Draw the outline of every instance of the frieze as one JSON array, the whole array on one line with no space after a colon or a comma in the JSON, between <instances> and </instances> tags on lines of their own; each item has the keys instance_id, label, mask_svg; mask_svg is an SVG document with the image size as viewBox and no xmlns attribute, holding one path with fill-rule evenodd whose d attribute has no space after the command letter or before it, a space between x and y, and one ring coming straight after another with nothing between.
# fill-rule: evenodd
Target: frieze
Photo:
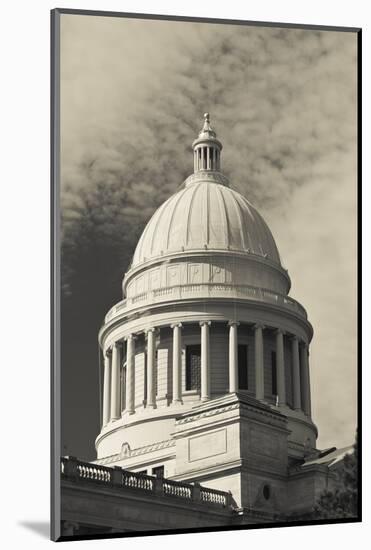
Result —
<instances>
[{"instance_id":1,"label":"frieze","mask_svg":"<svg viewBox=\"0 0 371 550\"><path fill-rule=\"evenodd\" d=\"M256 413L262 416L280 421L283 423L286 423L286 417L281 417L281 415L275 412L267 410L257 410L255 407L246 405L246 404L240 402L224 407L222 407L206 411L190 416L176 420L176 425L180 425L195 421L204 418L212 416L233 410L237 409L246 410Z\"/></svg>"}]
</instances>

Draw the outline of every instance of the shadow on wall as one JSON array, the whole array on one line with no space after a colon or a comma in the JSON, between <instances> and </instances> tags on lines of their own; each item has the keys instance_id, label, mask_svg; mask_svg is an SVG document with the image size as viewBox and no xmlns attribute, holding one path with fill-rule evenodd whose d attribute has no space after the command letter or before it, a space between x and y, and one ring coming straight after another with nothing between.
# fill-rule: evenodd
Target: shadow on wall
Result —
<instances>
[{"instance_id":1,"label":"shadow on wall","mask_svg":"<svg viewBox=\"0 0 371 550\"><path fill-rule=\"evenodd\" d=\"M24 528L31 530L42 538L46 538L49 539L50 537L50 525L49 521L21 521L17 523L19 524L18 525Z\"/></svg>"}]
</instances>

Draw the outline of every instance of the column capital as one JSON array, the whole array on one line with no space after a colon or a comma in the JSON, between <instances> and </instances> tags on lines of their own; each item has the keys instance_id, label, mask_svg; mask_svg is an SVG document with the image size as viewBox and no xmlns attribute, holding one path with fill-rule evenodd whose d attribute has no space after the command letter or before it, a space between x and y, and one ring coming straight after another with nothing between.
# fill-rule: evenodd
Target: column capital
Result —
<instances>
[{"instance_id":1,"label":"column capital","mask_svg":"<svg viewBox=\"0 0 371 550\"><path fill-rule=\"evenodd\" d=\"M125 342L126 341L131 340L135 340L137 339L137 335L135 334L130 334L124 337Z\"/></svg>"},{"instance_id":2,"label":"column capital","mask_svg":"<svg viewBox=\"0 0 371 550\"><path fill-rule=\"evenodd\" d=\"M211 325L211 321L200 321L199 324L200 328L201 327L205 325L209 326Z\"/></svg>"},{"instance_id":3,"label":"column capital","mask_svg":"<svg viewBox=\"0 0 371 550\"><path fill-rule=\"evenodd\" d=\"M156 328L155 327L152 327L145 329L145 331L144 331L147 336L148 333L152 333L156 332Z\"/></svg>"},{"instance_id":4,"label":"column capital","mask_svg":"<svg viewBox=\"0 0 371 550\"><path fill-rule=\"evenodd\" d=\"M171 330L172 329L177 328L175 327L182 328L183 326L183 324L181 323L174 323L170 325Z\"/></svg>"},{"instance_id":5,"label":"column capital","mask_svg":"<svg viewBox=\"0 0 371 550\"><path fill-rule=\"evenodd\" d=\"M123 345L121 344L124 342L120 341L115 341L112 345L112 350L115 346L117 348Z\"/></svg>"},{"instance_id":6,"label":"column capital","mask_svg":"<svg viewBox=\"0 0 371 550\"><path fill-rule=\"evenodd\" d=\"M276 329L275 329L274 333L277 335L281 334L282 336L286 335L286 331L282 330L284 329L278 328Z\"/></svg>"},{"instance_id":7,"label":"column capital","mask_svg":"<svg viewBox=\"0 0 371 550\"><path fill-rule=\"evenodd\" d=\"M294 334L290 334L289 337L289 338L292 342L296 342L295 341L299 343L299 338L298 336Z\"/></svg>"},{"instance_id":8,"label":"column capital","mask_svg":"<svg viewBox=\"0 0 371 550\"><path fill-rule=\"evenodd\" d=\"M231 326L239 326L240 324L240 322L238 321L229 321L228 324L229 328Z\"/></svg>"},{"instance_id":9,"label":"column capital","mask_svg":"<svg viewBox=\"0 0 371 550\"><path fill-rule=\"evenodd\" d=\"M254 329L260 329L264 330L266 327L263 323L257 322L259 323L255 323L253 326Z\"/></svg>"},{"instance_id":10,"label":"column capital","mask_svg":"<svg viewBox=\"0 0 371 550\"><path fill-rule=\"evenodd\" d=\"M104 350L103 353L104 358L109 358L110 354L111 356L112 350L110 345L109 347Z\"/></svg>"}]
</instances>

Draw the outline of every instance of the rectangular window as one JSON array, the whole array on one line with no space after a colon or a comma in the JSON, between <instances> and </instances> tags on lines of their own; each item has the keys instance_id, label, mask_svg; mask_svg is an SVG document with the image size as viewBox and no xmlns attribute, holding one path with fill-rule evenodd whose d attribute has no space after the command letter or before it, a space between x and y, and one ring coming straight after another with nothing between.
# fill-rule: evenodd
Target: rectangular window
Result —
<instances>
[{"instance_id":1,"label":"rectangular window","mask_svg":"<svg viewBox=\"0 0 371 550\"><path fill-rule=\"evenodd\" d=\"M146 346L144 354L143 374L144 379L143 382L143 404L145 404L147 400L147 357L148 351Z\"/></svg>"},{"instance_id":2,"label":"rectangular window","mask_svg":"<svg viewBox=\"0 0 371 550\"><path fill-rule=\"evenodd\" d=\"M276 358L276 352L272 350L271 355L271 377L272 391L272 395L276 396L277 394L277 377Z\"/></svg>"},{"instance_id":3,"label":"rectangular window","mask_svg":"<svg viewBox=\"0 0 371 550\"><path fill-rule=\"evenodd\" d=\"M201 345L190 345L186 347L186 391L193 390L199 390L201 385Z\"/></svg>"},{"instance_id":4,"label":"rectangular window","mask_svg":"<svg viewBox=\"0 0 371 550\"><path fill-rule=\"evenodd\" d=\"M152 468L152 475L153 475L157 477L163 478L164 476L164 466L159 466Z\"/></svg>"},{"instance_id":5,"label":"rectangular window","mask_svg":"<svg viewBox=\"0 0 371 550\"><path fill-rule=\"evenodd\" d=\"M155 387L154 389L156 397L158 393L158 349L156 349L155 356L155 370L154 375Z\"/></svg>"},{"instance_id":6,"label":"rectangular window","mask_svg":"<svg viewBox=\"0 0 371 550\"><path fill-rule=\"evenodd\" d=\"M248 352L247 354L248 346L246 345L238 345L238 388L241 390L248 390Z\"/></svg>"}]
</instances>

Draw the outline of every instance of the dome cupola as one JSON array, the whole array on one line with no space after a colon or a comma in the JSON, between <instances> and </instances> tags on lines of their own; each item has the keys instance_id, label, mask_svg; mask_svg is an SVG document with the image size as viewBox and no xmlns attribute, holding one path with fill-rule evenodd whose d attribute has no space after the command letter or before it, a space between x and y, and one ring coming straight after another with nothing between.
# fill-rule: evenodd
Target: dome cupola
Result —
<instances>
[{"instance_id":1,"label":"dome cupola","mask_svg":"<svg viewBox=\"0 0 371 550\"><path fill-rule=\"evenodd\" d=\"M220 171L220 155L222 148L222 144L216 137L216 132L210 127L210 118L209 113L204 113L204 124L202 129L199 134L198 138L194 141L192 145L194 153L194 172L196 173L202 170L215 171Z\"/></svg>"}]
</instances>

